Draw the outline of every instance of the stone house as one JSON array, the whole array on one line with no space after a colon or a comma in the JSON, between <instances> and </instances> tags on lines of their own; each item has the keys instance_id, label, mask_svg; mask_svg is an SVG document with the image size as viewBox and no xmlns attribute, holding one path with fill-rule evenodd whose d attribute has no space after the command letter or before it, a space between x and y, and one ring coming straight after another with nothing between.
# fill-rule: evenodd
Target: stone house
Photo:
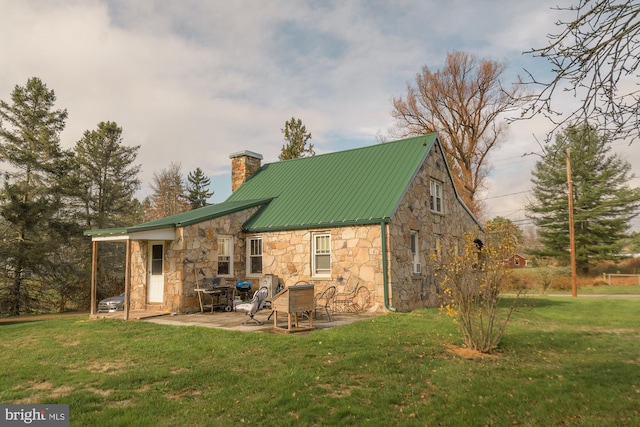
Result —
<instances>
[{"instance_id":1,"label":"stone house","mask_svg":"<svg viewBox=\"0 0 640 427\"><path fill-rule=\"evenodd\" d=\"M224 202L123 229L90 230L84 233L92 238L95 260L99 241L120 240L127 242L125 290L131 310L156 310L184 313L197 310L196 279L206 277L224 278L227 282L250 281L255 291L266 274L277 278L286 287L301 281L313 282L317 293L331 285L337 286L339 293L362 285L369 290L369 310L392 310L405 311L438 304L438 288L430 263L430 254L439 254L444 240L462 240L464 232L481 233L480 225L457 195L437 134L426 135L344 151L262 165L262 155L247 151L231 154L233 194ZM95 271L91 290L95 300Z\"/></svg>"}]
</instances>

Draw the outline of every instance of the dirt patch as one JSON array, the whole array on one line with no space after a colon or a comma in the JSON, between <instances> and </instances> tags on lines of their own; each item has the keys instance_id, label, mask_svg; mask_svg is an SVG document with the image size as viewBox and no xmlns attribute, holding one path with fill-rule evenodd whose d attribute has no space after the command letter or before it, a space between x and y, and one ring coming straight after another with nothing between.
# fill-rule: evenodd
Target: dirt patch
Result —
<instances>
[{"instance_id":1,"label":"dirt patch","mask_svg":"<svg viewBox=\"0 0 640 427\"><path fill-rule=\"evenodd\" d=\"M126 368L128 367L127 361L101 362L95 361L91 363L83 366L83 368L93 373L99 373L108 375L112 375L120 373Z\"/></svg>"},{"instance_id":2,"label":"dirt patch","mask_svg":"<svg viewBox=\"0 0 640 427\"><path fill-rule=\"evenodd\" d=\"M28 397L16 401L17 404L33 404L41 402L45 400L58 398L66 396L73 392L73 388L69 386L64 386L53 388L52 383L44 381L46 382L29 382L27 385L26 390L32 393Z\"/></svg>"},{"instance_id":3,"label":"dirt patch","mask_svg":"<svg viewBox=\"0 0 640 427\"><path fill-rule=\"evenodd\" d=\"M85 388L85 390L91 392L100 396L105 397L109 396L111 394L111 390L103 390L97 389L93 387L87 387L89 388Z\"/></svg>"},{"instance_id":4,"label":"dirt patch","mask_svg":"<svg viewBox=\"0 0 640 427\"><path fill-rule=\"evenodd\" d=\"M464 358L472 359L494 358L498 356L494 354L488 354L464 347L456 346L449 343L446 347L448 352Z\"/></svg>"},{"instance_id":5,"label":"dirt patch","mask_svg":"<svg viewBox=\"0 0 640 427\"><path fill-rule=\"evenodd\" d=\"M172 393L168 393L164 395L165 399L170 400L180 400L184 398L196 398L200 396L201 396L202 392L198 390L184 390L184 391Z\"/></svg>"}]
</instances>

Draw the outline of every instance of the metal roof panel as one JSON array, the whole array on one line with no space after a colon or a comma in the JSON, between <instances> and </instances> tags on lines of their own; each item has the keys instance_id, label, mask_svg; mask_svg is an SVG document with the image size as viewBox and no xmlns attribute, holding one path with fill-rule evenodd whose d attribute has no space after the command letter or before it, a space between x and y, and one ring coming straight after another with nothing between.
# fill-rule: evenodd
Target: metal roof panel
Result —
<instances>
[{"instance_id":1,"label":"metal roof panel","mask_svg":"<svg viewBox=\"0 0 640 427\"><path fill-rule=\"evenodd\" d=\"M266 164L232 194L226 201L231 202L247 199L274 198L245 224L245 229L251 231L318 227L323 226L379 222L392 216L400 200L437 138L434 133L427 135L350 150Z\"/></svg>"}]
</instances>

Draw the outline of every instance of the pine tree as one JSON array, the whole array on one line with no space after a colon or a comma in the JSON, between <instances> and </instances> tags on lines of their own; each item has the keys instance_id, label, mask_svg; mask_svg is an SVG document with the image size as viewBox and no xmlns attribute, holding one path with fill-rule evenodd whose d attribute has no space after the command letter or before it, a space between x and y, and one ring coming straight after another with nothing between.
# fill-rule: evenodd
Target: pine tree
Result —
<instances>
[{"instance_id":1,"label":"pine tree","mask_svg":"<svg viewBox=\"0 0 640 427\"><path fill-rule=\"evenodd\" d=\"M10 314L18 315L29 305L27 292L23 287L23 280L30 275L38 276L53 261L51 257L59 246L60 240L68 230L68 224L64 224L60 215L64 190L62 183L69 166L69 155L61 151L59 135L65 127L66 110L54 110L56 95L39 78L30 78L24 87L16 86L11 95L11 104L0 100L0 160L8 165L1 197L0 213L10 228L2 245L3 257L10 269L12 278L8 298Z\"/></svg>"},{"instance_id":2,"label":"pine tree","mask_svg":"<svg viewBox=\"0 0 640 427\"><path fill-rule=\"evenodd\" d=\"M538 227L540 239L544 249L537 251L537 255L550 256L566 261L570 258L569 245L568 198L566 163L566 150L570 148L570 154L574 202L574 224L577 268L583 273L587 273L591 261L612 259L621 249L625 235L640 205L640 188L629 188L628 182L634 177L630 171L632 165L610 152L609 141L588 124L577 126L569 126L557 135L555 143L550 146L545 157L536 164L533 173L533 200L526 208Z\"/></svg>"},{"instance_id":3,"label":"pine tree","mask_svg":"<svg viewBox=\"0 0 640 427\"><path fill-rule=\"evenodd\" d=\"M195 209L209 205L207 201L215 192L208 190L210 183L210 179L204 175L203 171L198 166L195 171L189 173L187 177L188 182L187 187L188 193L187 198L192 209Z\"/></svg>"},{"instance_id":4,"label":"pine tree","mask_svg":"<svg viewBox=\"0 0 640 427\"><path fill-rule=\"evenodd\" d=\"M294 159L307 156L314 156L315 152L311 143L309 143L307 147L307 143L311 138L311 134L307 132L306 128L300 119L296 120L293 116L290 121L285 122L285 128L281 130L287 143L283 145L279 159L282 160Z\"/></svg>"},{"instance_id":5,"label":"pine tree","mask_svg":"<svg viewBox=\"0 0 640 427\"><path fill-rule=\"evenodd\" d=\"M140 181L138 177L140 166L134 164L140 146L129 147L122 144L122 129L114 122L100 122L96 130L86 131L75 147L76 157L76 168L74 172L77 182L78 196L82 202L84 214L84 222L88 228L104 228L121 226L132 222L131 218L135 216L134 194L140 187Z\"/></svg>"}]
</instances>

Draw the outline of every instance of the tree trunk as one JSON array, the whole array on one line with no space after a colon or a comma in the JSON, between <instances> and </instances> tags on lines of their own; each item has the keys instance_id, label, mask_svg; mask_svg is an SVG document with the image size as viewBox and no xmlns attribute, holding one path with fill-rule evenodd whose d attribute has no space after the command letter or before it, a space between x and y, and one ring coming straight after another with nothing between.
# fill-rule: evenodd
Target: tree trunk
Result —
<instances>
[{"instance_id":1,"label":"tree trunk","mask_svg":"<svg viewBox=\"0 0 640 427\"><path fill-rule=\"evenodd\" d=\"M15 269L15 275L11 289L10 296L10 304L9 313L16 316L20 315L21 303L21 289L23 268L20 262Z\"/></svg>"}]
</instances>

